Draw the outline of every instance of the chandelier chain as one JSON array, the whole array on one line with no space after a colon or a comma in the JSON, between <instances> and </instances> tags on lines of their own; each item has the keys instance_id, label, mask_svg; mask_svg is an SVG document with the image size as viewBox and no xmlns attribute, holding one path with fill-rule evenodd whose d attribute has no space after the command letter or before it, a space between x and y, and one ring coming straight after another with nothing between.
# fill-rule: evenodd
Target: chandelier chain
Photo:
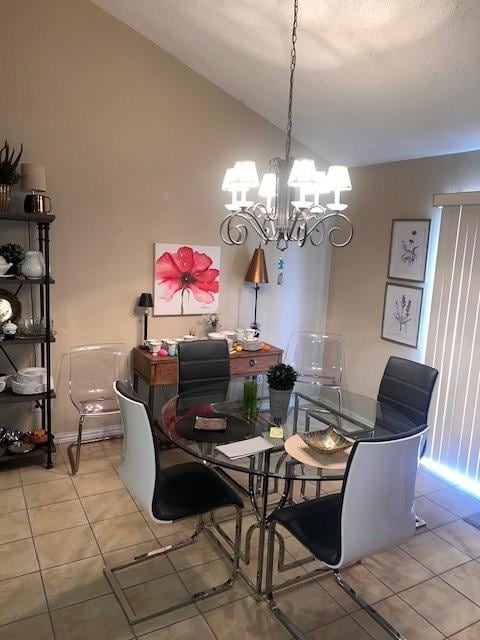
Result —
<instances>
[{"instance_id":1,"label":"chandelier chain","mask_svg":"<svg viewBox=\"0 0 480 640\"><path fill-rule=\"evenodd\" d=\"M287 134L285 148L285 155L287 161L290 156L292 121L293 94L294 86L294 75L296 64L296 46L297 36L298 0L294 0L293 26L292 27L292 40L290 70L289 97L287 124Z\"/></svg>"}]
</instances>

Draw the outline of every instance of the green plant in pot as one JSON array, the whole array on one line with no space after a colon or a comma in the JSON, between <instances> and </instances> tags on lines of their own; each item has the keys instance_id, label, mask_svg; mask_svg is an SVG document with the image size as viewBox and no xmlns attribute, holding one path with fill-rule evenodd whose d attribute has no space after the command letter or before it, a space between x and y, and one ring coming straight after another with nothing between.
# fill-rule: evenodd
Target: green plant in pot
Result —
<instances>
[{"instance_id":1,"label":"green plant in pot","mask_svg":"<svg viewBox=\"0 0 480 640\"><path fill-rule=\"evenodd\" d=\"M21 146L19 152L15 156L15 148L10 149L8 141L6 141L0 151L0 211L7 211L11 200L11 186L17 183L20 177L17 171L18 165L23 152L23 143Z\"/></svg>"},{"instance_id":2,"label":"green plant in pot","mask_svg":"<svg viewBox=\"0 0 480 640\"><path fill-rule=\"evenodd\" d=\"M294 368L283 363L271 366L267 373L267 378L269 386L270 404L270 413L273 418L280 421L284 421L287 416L288 408L291 395L297 377L297 373Z\"/></svg>"},{"instance_id":3,"label":"green plant in pot","mask_svg":"<svg viewBox=\"0 0 480 640\"><path fill-rule=\"evenodd\" d=\"M20 245L12 243L8 243L0 246L0 255L4 258L7 263L11 263L12 265L7 273L10 274L15 274L19 272L19 266L21 262L25 259L25 251Z\"/></svg>"}]
</instances>

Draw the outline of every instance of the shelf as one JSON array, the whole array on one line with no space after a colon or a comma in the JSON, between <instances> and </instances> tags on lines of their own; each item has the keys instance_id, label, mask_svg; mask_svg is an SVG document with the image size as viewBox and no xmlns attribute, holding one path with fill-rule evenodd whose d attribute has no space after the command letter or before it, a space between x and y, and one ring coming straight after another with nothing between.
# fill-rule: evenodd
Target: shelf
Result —
<instances>
[{"instance_id":1,"label":"shelf","mask_svg":"<svg viewBox=\"0 0 480 640\"><path fill-rule=\"evenodd\" d=\"M19 336L21 337L16 337L12 339L6 339L0 340L0 346L5 346L25 344L41 344L47 342L45 336L38 336L34 337L26 336ZM48 342L52 343L55 342L55 337L51 336Z\"/></svg>"},{"instance_id":2,"label":"shelf","mask_svg":"<svg viewBox=\"0 0 480 640\"><path fill-rule=\"evenodd\" d=\"M15 275L5 277L0 277L0 289L2 284L28 285L43 285L47 283L47 277L37 278L21 278ZM49 284L54 284L55 280L50 277L49 280Z\"/></svg>"},{"instance_id":3,"label":"shelf","mask_svg":"<svg viewBox=\"0 0 480 640\"><path fill-rule=\"evenodd\" d=\"M10 405L24 403L29 403L43 400L47 398L47 393L35 394L27 395L17 394L13 393L10 389L8 389L0 393L0 405ZM51 391L50 397L55 399L55 392Z\"/></svg>"},{"instance_id":4,"label":"shelf","mask_svg":"<svg viewBox=\"0 0 480 640\"><path fill-rule=\"evenodd\" d=\"M14 454L6 453L2 456L0 456L0 464L23 460L29 460L38 458L42 458L46 457L47 453L47 444L39 446L30 452L26 453L20 453ZM56 451L55 450L55 446L52 442L52 452Z\"/></svg>"},{"instance_id":5,"label":"shelf","mask_svg":"<svg viewBox=\"0 0 480 640\"><path fill-rule=\"evenodd\" d=\"M0 212L0 221L2 220L18 222L30 222L47 224L52 223L55 219L55 215L46 214L26 213L18 213Z\"/></svg>"}]
</instances>

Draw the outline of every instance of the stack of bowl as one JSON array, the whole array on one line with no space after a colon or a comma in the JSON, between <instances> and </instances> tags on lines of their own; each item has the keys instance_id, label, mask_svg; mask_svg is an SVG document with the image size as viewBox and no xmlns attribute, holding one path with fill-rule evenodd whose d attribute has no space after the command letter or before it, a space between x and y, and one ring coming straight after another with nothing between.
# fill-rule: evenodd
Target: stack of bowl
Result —
<instances>
[{"instance_id":1,"label":"stack of bowl","mask_svg":"<svg viewBox=\"0 0 480 640\"><path fill-rule=\"evenodd\" d=\"M46 369L42 367L30 367L28 368L20 369L15 376L11 378L12 391L15 393L25 395L44 393L47 386ZM53 388L53 379L51 379L51 388Z\"/></svg>"}]
</instances>

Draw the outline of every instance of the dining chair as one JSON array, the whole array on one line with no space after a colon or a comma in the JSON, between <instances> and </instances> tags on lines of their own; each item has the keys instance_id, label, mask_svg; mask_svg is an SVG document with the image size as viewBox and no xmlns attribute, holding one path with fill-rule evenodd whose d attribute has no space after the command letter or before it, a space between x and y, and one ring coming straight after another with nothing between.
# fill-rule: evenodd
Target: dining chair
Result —
<instances>
[{"instance_id":1,"label":"dining chair","mask_svg":"<svg viewBox=\"0 0 480 640\"><path fill-rule=\"evenodd\" d=\"M200 387L210 386L214 384L220 388L224 386L226 388L230 379L230 361L227 340L199 340L191 342L180 342L177 347L178 357L178 393L190 392Z\"/></svg>"},{"instance_id":2,"label":"dining chair","mask_svg":"<svg viewBox=\"0 0 480 640\"><path fill-rule=\"evenodd\" d=\"M90 438L86 441L81 441L85 419L98 419L107 416L120 415L118 404L112 386L114 381L118 379L125 381L129 380L126 347L123 343L106 343L75 346L70 349L69 356L70 365L69 380L69 392L71 401L79 414L79 421L76 442L70 444L67 449L73 476L79 471L81 450L82 445L120 437L119 435Z\"/></svg>"},{"instance_id":3,"label":"dining chair","mask_svg":"<svg viewBox=\"0 0 480 640\"><path fill-rule=\"evenodd\" d=\"M146 553L118 566L104 569L105 574L130 624L135 624L220 593L232 586L238 574L243 502L236 492L213 470L200 462L187 462L163 468L161 464L161 452L158 445L156 428L148 405L133 390L130 386L121 381L116 381L113 386L119 405L124 427L124 446L121 464L118 471L120 476L137 503L154 523L170 524L192 516L197 516L197 525L193 534L185 540ZM147 615L136 614L117 577L116 573L194 543L204 528L203 515L224 507L234 507L236 514L236 526L231 575L224 583L194 594L184 601ZM159 602L163 598L159 592Z\"/></svg>"},{"instance_id":4,"label":"dining chair","mask_svg":"<svg viewBox=\"0 0 480 640\"><path fill-rule=\"evenodd\" d=\"M290 337L285 356L285 362L293 367L297 372L297 380L334 388L340 388L344 369L344 344L342 335L310 332L296 332Z\"/></svg>"},{"instance_id":5,"label":"dining chair","mask_svg":"<svg viewBox=\"0 0 480 640\"><path fill-rule=\"evenodd\" d=\"M428 428L422 425L406 434L376 440L368 439L355 442L349 457L340 493L332 494L276 510L270 516L267 557L267 579L266 589L267 599L273 612L296 639L305 639L304 635L279 607L274 597L273 572L276 526L281 525L312 554L325 565L325 572L332 571L339 586L367 612L389 635L397 640L405 640L403 635L399 632L349 585L341 573L342 568L374 553L404 542L415 534L414 490L420 450Z\"/></svg>"}]
</instances>

